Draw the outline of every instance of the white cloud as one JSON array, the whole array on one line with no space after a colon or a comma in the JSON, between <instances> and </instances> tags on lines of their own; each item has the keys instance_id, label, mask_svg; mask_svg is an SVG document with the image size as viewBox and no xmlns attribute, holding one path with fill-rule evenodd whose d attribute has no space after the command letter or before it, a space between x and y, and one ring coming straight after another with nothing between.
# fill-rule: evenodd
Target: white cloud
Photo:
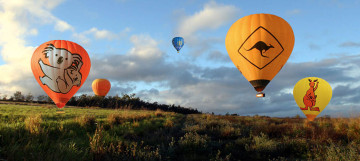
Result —
<instances>
[{"instance_id":1,"label":"white cloud","mask_svg":"<svg viewBox=\"0 0 360 161\"><path fill-rule=\"evenodd\" d=\"M134 45L127 53L123 54L118 53L113 55L100 56L96 56L92 58L92 71L89 75L90 79L100 77L104 77L124 83L128 81L133 82L138 82L142 81L147 82L160 81L165 79L171 71L172 66L165 63L164 58L164 52L161 51L158 46L158 42L152 38L148 35L134 35L130 37L130 42Z\"/></svg>"},{"instance_id":2,"label":"white cloud","mask_svg":"<svg viewBox=\"0 0 360 161\"><path fill-rule=\"evenodd\" d=\"M11 94L16 90L21 90L26 93L33 90L29 89L38 87L31 70L30 63L31 57L36 47L27 45L26 38L29 36L36 36L38 32L37 28L39 24L53 24L55 30L62 31L73 30L73 28L67 23L52 15L51 10L62 2L62 0L54 0L50 2L43 0L16 0L12 1L4 0L0 0L0 42L1 49L0 53L4 64L0 66L0 74L1 76L0 83L2 94ZM42 93L40 92L32 92L35 93ZM39 91L38 89L33 91Z\"/></svg>"},{"instance_id":3,"label":"white cloud","mask_svg":"<svg viewBox=\"0 0 360 161\"><path fill-rule=\"evenodd\" d=\"M33 28L34 29L30 29L29 34L29 35L34 36L38 35L38 30Z\"/></svg>"},{"instance_id":4,"label":"white cloud","mask_svg":"<svg viewBox=\"0 0 360 161\"><path fill-rule=\"evenodd\" d=\"M130 54L138 57L141 59L157 59L162 56L162 52L157 48L158 43L148 35L135 35L131 37L130 40L134 45L134 47L130 50Z\"/></svg>"},{"instance_id":5,"label":"white cloud","mask_svg":"<svg viewBox=\"0 0 360 161\"><path fill-rule=\"evenodd\" d=\"M54 26L54 30L63 32L68 30L73 31L74 31L73 27L64 21L54 16L50 11L58 5L64 1L62 0L54 0L50 1L42 0L17 0L13 1L1 0L0 2L2 5L5 14L9 14L14 15L15 19L19 21L24 27L24 25L37 24L55 24Z\"/></svg>"},{"instance_id":6,"label":"white cloud","mask_svg":"<svg viewBox=\"0 0 360 161\"><path fill-rule=\"evenodd\" d=\"M89 35L89 34L93 35L96 39L106 39L110 40L116 38L117 36L117 35L107 30L100 30L95 27L92 28L84 32L85 35Z\"/></svg>"},{"instance_id":7,"label":"white cloud","mask_svg":"<svg viewBox=\"0 0 360 161\"><path fill-rule=\"evenodd\" d=\"M235 22L236 18L238 18L240 9L239 9L232 5L219 4L214 1L209 1L208 3L204 4L204 6L201 10L197 12L192 15L186 16L180 19L178 27L176 30L176 35L180 35L185 38L185 43L186 47L191 47L190 55L197 56L201 55L206 52L210 50L213 45L217 43L221 43L224 41L223 38L211 37L207 37L202 34L207 31L212 31L232 22Z\"/></svg>"},{"instance_id":8,"label":"white cloud","mask_svg":"<svg viewBox=\"0 0 360 161\"><path fill-rule=\"evenodd\" d=\"M301 12L301 10L297 9L292 9L294 10L287 11L287 13L286 14L290 16L300 14Z\"/></svg>"},{"instance_id":9,"label":"white cloud","mask_svg":"<svg viewBox=\"0 0 360 161\"><path fill-rule=\"evenodd\" d=\"M105 29L101 30L95 27L92 27L92 28L83 32L79 33L73 33L73 37L74 37L79 40L82 44L90 44L91 40L92 39L88 37L92 37L98 40L104 40L102 39L110 40L119 39L122 37L126 36L131 30L130 28L126 28L118 33L115 33Z\"/></svg>"},{"instance_id":10,"label":"white cloud","mask_svg":"<svg viewBox=\"0 0 360 161\"><path fill-rule=\"evenodd\" d=\"M89 39L85 34L77 33L73 33L73 35L72 36L79 41L80 44L89 45L91 40L90 41L90 37Z\"/></svg>"},{"instance_id":11,"label":"white cloud","mask_svg":"<svg viewBox=\"0 0 360 161\"><path fill-rule=\"evenodd\" d=\"M204 112L227 113L237 113L243 115L251 115L256 114L274 116L294 116L297 114L303 115L293 98L292 91L296 82L305 77L312 76L316 76L325 79L331 84L333 91L333 96L331 101L325 111L320 114L336 116L339 110L335 110L331 107L337 107L342 106L341 110L346 117L353 112L359 112L360 102L360 81L352 76L349 72L354 73L359 67L358 61L360 60L360 55L355 56L344 56L333 59L327 59L317 62L293 63L288 63L270 83L265 90L266 98L255 98L256 92L247 80L239 73L235 67L222 67L209 69L196 66L191 66L173 67L176 71L180 70L191 74L183 74L177 73L178 77L168 76L165 80L172 83L170 90L161 90L156 93L141 91L141 96L161 103L172 104L196 108ZM351 111L346 107L356 107Z\"/></svg>"},{"instance_id":12,"label":"white cloud","mask_svg":"<svg viewBox=\"0 0 360 161\"><path fill-rule=\"evenodd\" d=\"M232 20L237 17L238 17L238 10L235 6L229 5L225 5L219 4L214 1L210 1L209 3L205 4L203 9L193 15L184 18L180 23L178 30L179 35L184 35L184 37L190 36L201 30L214 29L216 29Z\"/></svg>"},{"instance_id":13,"label":"white cloud","mask_svg":"<svg viewBox=\"0 0 360 161\"><path fill-rule=\"evenodd\" d=\"M67 22L60 20L56 20L55 29L55 30L63 32L69 30L73 30L72 26L67 23Z\"/></svg>"}]
</instances>

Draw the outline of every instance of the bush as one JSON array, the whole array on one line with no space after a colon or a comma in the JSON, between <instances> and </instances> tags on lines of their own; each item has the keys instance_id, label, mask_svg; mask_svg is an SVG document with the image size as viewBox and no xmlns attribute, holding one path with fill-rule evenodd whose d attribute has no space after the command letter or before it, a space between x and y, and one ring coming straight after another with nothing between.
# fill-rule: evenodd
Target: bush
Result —
<instances>
[{"instance_id":1,"label":"bush","mask_svg":"<svg viewBox=\"0 0 360 161\"><path fill-rule=\"evenodd\" d=\"M25 126L28 131L32 134L38 134L42 131L41 126L42 120L41 115L37 114L39 115L31 115L26 118L24 122L25 122Z\"/></svg>"},{"instance_id":2,"label":"bush","mask_svg":"<svg viewBox=\"0 0 360 161\"><path fill-rule=\"evenodd\" d=\"M92 127L96 124L96 120L95 116L87 115L82 115L75 118L76 123L77 122L82 126L88 126Z\"/></svg>"},{"instance_id":3,"label":"bush","mask_svg":"<svg viewBox=\"0 0 360 161\"><path fill-rule=\"evenodd\" d=\"M126 120L122 117L121 116L121 115L117 113L112 113L108 115L107 118L108 121L110 125L117 125L122 123Z\"/></svg>"}]
</instances>

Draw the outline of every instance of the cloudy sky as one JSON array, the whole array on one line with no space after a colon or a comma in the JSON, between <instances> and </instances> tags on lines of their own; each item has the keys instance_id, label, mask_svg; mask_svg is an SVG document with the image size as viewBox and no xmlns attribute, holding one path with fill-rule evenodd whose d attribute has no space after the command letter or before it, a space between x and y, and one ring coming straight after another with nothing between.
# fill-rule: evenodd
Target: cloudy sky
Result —
<instances>
[{"instance_id":1,"label":"cloudy sky","mask_svg":"<svg viewBox=\"0 0 360 161\"><path fill-rule=\"evenodd\" d=\"M327 107L320 115L344 116L358 115L360 111L360 18L360 1L314 0L293 1L283 0L272 1L264 0L242 1L188 0L179 1L159 0L155 1L125 0L110 0L105 2L96 0L80 0L76 1L64 0L0 0L0 95L12 95L15 91L30 92L36 96L45 94L36 81L31 71L30 60L36 47L47 41L60 39L77 42L88 51L92 64L89 76L78 93L92 94L91 83L95 78L105 78L111 80L112 88L108 95L136 93L140 98L148 101L196 108L204 112L214 112L218 114L235 113L242 115L254 115L254 114L283 117L299 115L304 116L293 99L292 90L298 80L310 76L321 77L329 82L333 90L332 100ZM295 34L295 44L294 49L286 65L270 83L265 90L266 98L256 98L254 89L232 63L225 48L225 36L232 23L245 16L256 13L269 13L282 17L291 25ZM178 55L170 42L176 36L183 36L186 44Z\"/></svg>"}]
</instances>

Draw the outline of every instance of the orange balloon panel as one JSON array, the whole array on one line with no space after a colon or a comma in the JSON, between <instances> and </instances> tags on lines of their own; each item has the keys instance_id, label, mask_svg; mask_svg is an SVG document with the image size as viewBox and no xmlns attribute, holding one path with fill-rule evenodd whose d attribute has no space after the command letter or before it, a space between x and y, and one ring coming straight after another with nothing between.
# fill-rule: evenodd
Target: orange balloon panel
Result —
<instances>
[{"instance_id":1,"label":"orange balloon panel","mask_svg":"<svg viewBox=\"0 0 360 161\"><path fill-rule=\"evenodd\" d=\"M43 43L39 46L34 52L32 56L31 63L31 67L36 80L43 89L59 108L63 108L68 101L80 88L85 81L88 75L90 70L91 64L89 56L84 48L77 44L73 42L64 40L54 40Z\"/></svg>"},{"instance_id":2,"label":"orange balloon panel","mask_svg":"<svg viewBox=\"0 0 360 161\"><path fill-rule=\"evenodd\" d=\"M102 96L106 96L106 95L109 91L111 87L111 86L110 82L106 79L97 79L92 82L92 86L93 92L96 94L94 95Z\"/></svg>"},{"instance_id":3,"label":"orange balloon panel","mask_svg":"<svg viewBox=\"0 0 360 161\"><path fill-rule=\"evenodd\" d=\"M254 87L257 91L261 92L266 86L275 76L281 69L288 59L293 49L295 39L293 31L290 25L283 19L277 16L269 14L254 14L242 18L236 21L230 28L226 36L225 43L228 53L232 61L237 68Z\"/></svg>"}]
</instances>

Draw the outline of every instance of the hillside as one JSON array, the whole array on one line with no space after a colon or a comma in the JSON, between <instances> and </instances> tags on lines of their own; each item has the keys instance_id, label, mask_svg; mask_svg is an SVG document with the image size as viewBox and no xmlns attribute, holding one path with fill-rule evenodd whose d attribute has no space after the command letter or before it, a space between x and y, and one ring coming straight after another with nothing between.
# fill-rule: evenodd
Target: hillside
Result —
<instances>
[{"instance_id":1,"label":"hillside","mask_svg":"<svg viewBox=\"0 0 360 161\"><path fill-rule=\"evenodd\" d=\"M340 118L316 119L314 123L298 118L274 118L257 116L253 117L241 116L220 116L205 114L196 114L186 115L172 112L140 110L119 110L111 109L70 107L64 109L64 113L57 113L57 109L52 105L26 105L0 104L0 159L11 160L360 160L360 118Z\"/></svg>"}]
</instances>

